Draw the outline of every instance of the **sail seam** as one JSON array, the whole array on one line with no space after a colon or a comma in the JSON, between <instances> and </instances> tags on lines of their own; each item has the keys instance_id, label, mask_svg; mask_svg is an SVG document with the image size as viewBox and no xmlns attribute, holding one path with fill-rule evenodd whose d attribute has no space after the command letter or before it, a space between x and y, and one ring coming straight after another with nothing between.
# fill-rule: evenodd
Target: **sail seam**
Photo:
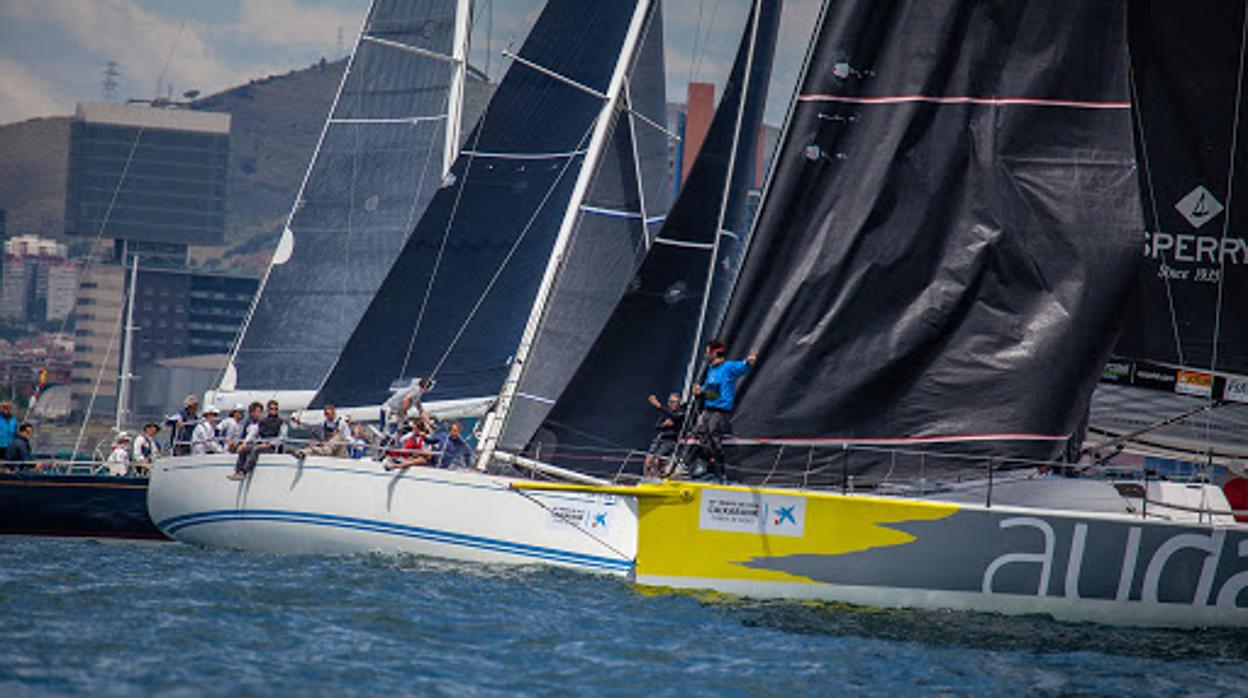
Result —
<instances>
[{"instance_id":1,"label":"sail seam","mask_svg":"<svg viewBox=\"0 0 1248 698\"><path fill-rule=\"evenodd\" d=\"M774 438L760 437L731 437L724 440L724 444L739 445L784 445L807 446L832 445L880 445L918 443L954 443L996 441L1062 441L1069 438L1070 434L1000 433L986 433L984 434L967 434L891 437L866 437L862 438L850 437L792 438L778 437Z\"/></svg>"},{"instance_id":2,"label":"sail seam","mask_svg":"<svg viewBox=\"0 0 1248 698\"><path fill-rule=\"evenodd\" d=\"M950 104L969 104L991 106L1034 106L1068 108L1121 110L1131 108L1130 101L1095 101L1017 97L982 97L965 95L939 96L916 94L864 97L858 96L815 93L798 96L798 102L833 102L868 105L915 103Z\"/></svg>"},{"instance_id":3,"label":"sail seam","mask_svg":"<svg viewBox=\"0 0 1248 698\"><path fill-rule=\"evenodd\" d=\"M530 160L572 158L586 154L587 149L579 149L574 151L560 152L534 153L515 153L493 152L470 150L463 150L460 154L481 158Z\"/></svg>"}]
</instances>

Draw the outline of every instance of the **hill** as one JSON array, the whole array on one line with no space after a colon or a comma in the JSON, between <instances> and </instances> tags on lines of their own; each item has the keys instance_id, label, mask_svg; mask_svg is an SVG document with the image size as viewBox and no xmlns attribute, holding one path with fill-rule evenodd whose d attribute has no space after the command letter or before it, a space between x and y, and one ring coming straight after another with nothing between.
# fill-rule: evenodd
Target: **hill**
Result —
<instances>
[{"instance_id":1,"label":"hill","mask_svg":"<svg viewBox=\"0 0 1248 698\"><path fill-rule=\"evenodd\" d=\"M228 186L226 248L197 248L193 253L197 264L208 267L220 266L228 260L229 266L248 268L257 273L262 272L303 178L345 67L345 60L318 63L310 67L260 79L193 101L189 108L232 114ZM69 124L70 116L55 116L0 126L0 209L6 209L8 234L29 233L60 239L63 235ZM475 124L493 89L471 70L465 98L464 123Z\"/></svg>"}]
</instances>

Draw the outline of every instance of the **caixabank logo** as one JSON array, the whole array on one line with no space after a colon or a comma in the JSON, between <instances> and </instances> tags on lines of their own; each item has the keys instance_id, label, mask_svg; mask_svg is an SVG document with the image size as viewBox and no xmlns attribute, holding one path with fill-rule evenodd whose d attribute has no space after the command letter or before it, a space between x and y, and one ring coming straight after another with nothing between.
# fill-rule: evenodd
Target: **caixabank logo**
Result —
<instances>
[{"instance_id":1,"label":"caixabank logo","mask_svg":"<svg viewBox=\"0 0 1248 698\"><path fill-rule=\"evenodd\" d=\"M713 530L801 537L804 533L806 500L801 497L737 490L704 490L701 496L700 527L707 530Z\"/></svg>"}]
</instances>

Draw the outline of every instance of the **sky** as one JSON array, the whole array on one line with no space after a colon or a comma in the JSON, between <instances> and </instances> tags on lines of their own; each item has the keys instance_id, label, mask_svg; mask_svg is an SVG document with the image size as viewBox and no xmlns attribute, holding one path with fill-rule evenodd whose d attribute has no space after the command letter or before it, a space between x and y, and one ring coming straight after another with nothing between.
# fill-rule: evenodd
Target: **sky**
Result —
<instances>
[{"instance_id":1,"label":"sky","mask_svg":"<svg viewBox=\"0 0 1248 698\"><path fill-rule=\"evenodd\" d=\"M116 93L118 99L143 98L195 90L207 94L263 77L307 66L323 57L333 59L349 53L369 5L369 0L0 0L0 124L36 117L72 113L76 102L102 100L105 64L116 61L121 72ZM683 101L688 81L723 82L745 22L750 0L668 0L664 7L668 101ZM472 63L499 76L508 62L498 53L507 46L518 47L542 4L541 0L476 0ZM772 124L781 123L821 0L785 0L784 12L766 118Z\"/></svg>"}]
</instances>

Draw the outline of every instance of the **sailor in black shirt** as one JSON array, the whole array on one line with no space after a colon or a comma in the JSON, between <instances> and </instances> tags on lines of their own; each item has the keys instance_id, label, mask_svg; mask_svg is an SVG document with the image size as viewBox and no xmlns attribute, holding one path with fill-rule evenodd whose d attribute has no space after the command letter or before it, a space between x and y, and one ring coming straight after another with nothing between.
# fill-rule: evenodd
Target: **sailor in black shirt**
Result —
<instances>
[{"instance_id":1,"label":"sailor in black shirt","mask_svg":"<svg viewBox=\"0 0 1248 698\"><path fill-rule=\"evenodd\" d=\"M666 406L654 395L648 396L648 402L662 413L656 425L656 434L651 443L645 462L644 476L648 478L657 478L662 474L669 474L671 464L684 423L686 415L686 409L677 393L672 393L668 396Z\"/></svg>"}]
</instances>

